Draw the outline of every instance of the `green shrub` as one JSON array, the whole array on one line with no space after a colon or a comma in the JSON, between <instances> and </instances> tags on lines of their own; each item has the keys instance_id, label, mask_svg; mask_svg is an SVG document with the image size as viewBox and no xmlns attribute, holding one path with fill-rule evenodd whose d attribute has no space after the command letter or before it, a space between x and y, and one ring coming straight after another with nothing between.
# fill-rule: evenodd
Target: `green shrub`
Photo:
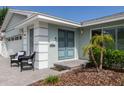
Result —
<instances>
[{"instance_id":1,"label":"green shrub","mask_svg":"<svg viewBox=\"0 0 124 93\"><path fill-rule=\"evenodd\" d=\"M122 69L124 62L124 51L120 50L117 50L107 49L105 55L105 61L104 59L105 66L112 67L113 64L118 65L120 65Z\"/></svg>"},{"instance_id":2,"label":"green shrub","mask_svg":"<svg viewBox=\"0 0 124 93\"><path fill-rule=\"evenodd\" d=\"M120 65L122 69L124 66L124 51L120 50L108 49L107 48L105 54L104 52L104 57L103 62L104 60L103 65L104 67L108 67L111 68L113 64L116 65ZM100 53L100 49L96 48L93 48L93 52L97 63L99 64ZM91 57L89 57L91 61L92 63Z\"/></svg>"},{"instance_id":3,"label":"green shrub","mask_svg":"<svg viewBox=\"0 0 124 93\"><path fill-rule=\"evenodd\" d=\"M108 49L106 49L106 53L104 55L104 66L106 67L110 67L108 68L112 67L112 64L114 60L113 61L112 52L114 50Z\"/></svg>"},{"instance_id":4,"label":"green shrub","mask_svg":"<svg viewBox=\"0 0 124 93\"><path fill-rule=\"evenodd\" d=\"M58 82L59 82L59 77L57 76L50 76L45 79L45 83L50 84L48 83L53 84L54 84Z\"/></svg>"}]
</instances>

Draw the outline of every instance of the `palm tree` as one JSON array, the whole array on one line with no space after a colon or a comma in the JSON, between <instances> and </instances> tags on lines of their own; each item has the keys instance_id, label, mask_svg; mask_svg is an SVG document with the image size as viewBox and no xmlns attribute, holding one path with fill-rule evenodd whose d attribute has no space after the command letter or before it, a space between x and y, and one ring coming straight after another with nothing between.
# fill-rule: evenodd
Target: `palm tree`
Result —
<instances>
[{"instance_id":1,"label":"palm tree","mask_svg":"<svg viewBox=\"0 0 124 93\"><path fill-rule=\"evenodd\" d=\"M4 8L0 9L0 26L2 26L3 22L8 10L8 7L2 7Z\"/></svg>"},{"instance_id":2,"label":"palm tree","mask_svg":"<svg viewBox=\"0 0 124 93\"><path fill-rule=\"evenodd\" d=\"M84 55L89 54L92 60L95 65L97 72L99 72L98 64L97 63L93 52L93 48L96 46L93 44L92 45L92 40L90 40L90 43L86 46L84 48Z\"/></svg>"},{"instance_id":3,"label":"palm tree","mask_svg":"<svg viewBox=\"0 0 124 93\"><path fill-rule=\"evenodd\" d=\"M106 47L103 45L106 43L113 43L114 41L111 35L107 34L103 34L101 35L97 35L93 36L92 40L91 38L90 44L84 47L84 54L88 53L89 52L92 59L96 67L97 71L102 70L102 66L103 62L104 52L106 51ZM93 48L97 48L100 49L100 61L99 59L100 62L99 66L95 59L93 51Z\"/></svg>"}]
</instances>

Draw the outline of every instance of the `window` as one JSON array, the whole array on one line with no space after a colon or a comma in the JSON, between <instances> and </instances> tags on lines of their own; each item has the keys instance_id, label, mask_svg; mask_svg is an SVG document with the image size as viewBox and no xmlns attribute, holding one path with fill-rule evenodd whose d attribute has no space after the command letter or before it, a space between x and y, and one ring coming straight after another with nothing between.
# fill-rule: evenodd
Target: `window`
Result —
<instances>
[{"instance_id":1,"label":"window","mask_svg":"<svg viewBox=\"0 0 124 93\"><path fill-rule=\"evenodd\" d=\"M118 30L117 37L117 45L118 49L123 50L124 50L124 27L121 27L116 30Z\"/></svg>"},{"instance_id":2,"label":"window","mask_svg":"<svg viewBox=\"0 0 124 93\"><path fill-rule=\"evenodd\" d=\"M58 39L59 43L58 41L59 45L58 43L59 47L63 48L64 47L71 47L69 48L74 47L74 33L75 32L66 30L60 29L59 30L59 34L58 32L59 38Z\"/></svg>"},{"instance_id":3,"label":"window","mask_svg":"<svg viewBox=\"0 0 124 93\"><path fill-rule=\"evenodd\" d=\"M19 37L19 40L23 39L22 38L21 34Z\"/></svg>"},{"instance_id":4,"label":"window","mask_svg":"<svg viewBox=\"0 0 124 93\"><path fill-rule=\"evenodd\" d=\"M119 26L121 27L106 28L103 29L103 34L109 34L113 37L114 41L114 45L109 46L110 43L104 43L106 47L112 48L115 49L124 50L124 26ZM92 36L96 35L96 34L100 35L102 31L99 29L95 29L97 30L92 30Z\"/></svg>"},{"instance_id":5,"label":"window","mask_svg":"<svg viewBox=\"0 0 124 93\"><path fill-rule=\"evenodd\" d=\"M102 31L101 29L95 29L97 30L92 30L92 37L96 35L101 35Z\"/></svg>"},{"instance_id":6,"label":"window","mask_svg":"<svg viewBox=\"0 0 124 93\"><path fill-rule=\"evenodd\" d=\"M18 34L16 37L15 35L15 40L18 40L19 39Z\"/></svg>"},{"instance_id":7,"label":"window","mask_svg":"<svg viewBox=\"0 0 124 93\"><path fill-rule=\"evenodd\" d=\"M14 37L11 37L11 41L14 41Z\"/></svg>"},{"instance_id":8,"label":"window","mask_svg":"<svg viewBox=\"0 0 124 93\"><path fill-rule=\"evenodd\" d=\"M10 41L10 37L9 36L8 41Z\"/></svg>"},{"instance_id":9,"label":"window","mask_svg":"<svg viewBox=\"0 0 124 93\"><path fill-rule=\"evenodd\" d=\"M6 41L8 41L8 38L6 38Z\"/></svg>"},{"instance_id":10,"label":"window","mask_svg":"<svg viewBox=\"0 0 124 93\"><path fill-rule=\"evenodd\" d=\"M116 32L115 28L106 28L108 29L103 29L103 34L110 34L112 37L114 41L114 46L112 45L108 45L112 43L106 43L105 46L111 48L116 49Z\"/></svg>"},{"instance_id":11,"label":"window","mask_svg":"<svg viewBox=\"0 0 124 93\"><path fill-rule=\"evenodd\" d=\"M61 48L62 48L66 46L65 33L64 34L65 31L59 29L59 34L58 32L59 37L58 39L59 43L58 41L59 44L57 45Z\"/></svg>"},{"instance_id":12,"label":"window","mask_svg":"<svg viewBox=\"0 0 124 93\"><path fill-rule=\"evenodd\" d=\"M72 31L68 31L67 36L67 43L68 41L67 46L70 47L74 47L74 32Z\"/></svg>"}]
</instances>

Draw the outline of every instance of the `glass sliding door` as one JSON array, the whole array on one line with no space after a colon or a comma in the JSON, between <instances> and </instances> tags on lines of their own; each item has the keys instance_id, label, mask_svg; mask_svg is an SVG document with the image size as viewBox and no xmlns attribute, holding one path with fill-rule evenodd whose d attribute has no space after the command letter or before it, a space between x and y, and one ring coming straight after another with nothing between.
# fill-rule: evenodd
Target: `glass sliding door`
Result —
<instances>
[{"instance_id":1,"label":"glass sliding door","mask_svg":"<svg viewBox=\"0 0 124 93\"><path fill-rule=\"evenodd\" d=\"M58 53L59 59L65 59L66 57L66 52L65 54L66 48L66 35L63 30L59 30L58 33Z\"/></svg>"},{"instance_id":2,"label":"glass sliding door","mask_svg":"<svg viewBox=\"0 0 124 93\"><path fill-rule=\"evenodd\" d=\"M124 50L124 27L120 27L116 30L118 30L117 37L117 46L119 50Z\"/></svg>"},{"instance_id":3,"label":"glass sliding door","mask_svg":"<svg viewBox=\"0 0 124 93\"><path fill-rule=\"evenodd\" d=\"M67 52L67 58L74 58L74 32L72 31L68 31L67 34L67 48L66 46Z\"/></svg>"},{"instance_id":4,"label":"glass sliding door","mask_svg":"<svg viewBox=\"0 0 124 93\"><path fill-rule=\"evenodd\" d=\"M58 54L59 60L68 59L74 58L74 32L72 31L65 30L59 29L58 34Z\"/></svg>"}]
</instances>

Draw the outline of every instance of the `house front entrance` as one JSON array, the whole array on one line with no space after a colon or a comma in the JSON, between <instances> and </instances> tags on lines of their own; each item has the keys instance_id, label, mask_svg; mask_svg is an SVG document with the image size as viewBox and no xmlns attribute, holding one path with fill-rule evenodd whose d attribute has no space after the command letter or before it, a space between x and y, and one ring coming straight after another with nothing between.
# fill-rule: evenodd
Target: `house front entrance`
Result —
<instances>
[{"instance_id":1,"label":"house front entrance","mask_svg":"<svg viewBox=\"0 0 124 93\"><path fill-rule=\"evenodd\" d=\"M70 59L74 58L74 32L72 31L70 31L59 29L58 34L58 59L61 60L66 59Z\"/></svg>"}]
</instances>

